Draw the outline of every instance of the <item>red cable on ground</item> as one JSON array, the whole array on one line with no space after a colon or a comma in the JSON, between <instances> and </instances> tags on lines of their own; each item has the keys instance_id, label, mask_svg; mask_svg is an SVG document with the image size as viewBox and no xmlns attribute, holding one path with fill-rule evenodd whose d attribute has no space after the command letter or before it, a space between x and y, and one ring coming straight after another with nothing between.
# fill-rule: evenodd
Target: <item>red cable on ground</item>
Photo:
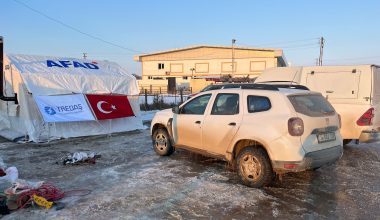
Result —
<instances>
[{"instance_id":1,"label":"red cable on ground","mask_svg":"<svg viewBox=\"0 0 380 220\"><path fill-rule=\"evenodd\" d=\"M21 209L28 205L30 205L33 199L33 195L36 195L44 198L49 201L55 201L63 198L65 194L64 191L61 190L49 183L43 183L41 186L36 189L32 189L28 191L22 193L18 196L17 203L18 207Z\"/></svg>"}]
</instances>

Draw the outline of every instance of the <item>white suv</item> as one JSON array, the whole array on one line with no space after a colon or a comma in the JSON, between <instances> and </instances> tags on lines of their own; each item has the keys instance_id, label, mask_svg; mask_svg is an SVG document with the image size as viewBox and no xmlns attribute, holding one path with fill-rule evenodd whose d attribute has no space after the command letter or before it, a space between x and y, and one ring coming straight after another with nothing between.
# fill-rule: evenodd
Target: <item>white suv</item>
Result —
<instances>
[{"instance_id":1,"label":"white suv","mask_svg":"<svg viewBox=\"0 0 380 220\"><path fill-rule=\"evenodd\" d=\"M157 154L164 156L172 154L176 148L181 148L231 162L235 165L240 178L243 184L253 187L259 187L267 185L273 180L274 173L279 174L315 169L327 164L333 163L341 157L343 152L342 139L339 132L340 124L340 118L333 108L320 93L310 92L303 87L298 88L278 88L282 86L252 84L248 84L236 89L213 90L201 93L177 107L158 112L153 119L151 126L151 131L154 149Z\"/></svg>"}]
</instances>

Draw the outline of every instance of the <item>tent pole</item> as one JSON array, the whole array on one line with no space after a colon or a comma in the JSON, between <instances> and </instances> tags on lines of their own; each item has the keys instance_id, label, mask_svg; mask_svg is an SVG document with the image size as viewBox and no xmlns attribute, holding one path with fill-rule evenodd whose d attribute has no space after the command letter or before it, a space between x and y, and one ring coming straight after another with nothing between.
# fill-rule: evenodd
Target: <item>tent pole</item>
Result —
<instances>
[{"instance_id":1,"label":"tent pole","mask_svg":"<svg viewBox=\"0 0 380 220\"><path fill-rule=\"evenodd\" d=\"M15 95L14 97L8 97L4 96L4 68L3 70L4 64L4 51L3 42L3 38L4 37L0 36L0 100L7 101L14 101L16 105L17 103L18 105L17 94L16 92Z\"/></svg>"}]
</instances>

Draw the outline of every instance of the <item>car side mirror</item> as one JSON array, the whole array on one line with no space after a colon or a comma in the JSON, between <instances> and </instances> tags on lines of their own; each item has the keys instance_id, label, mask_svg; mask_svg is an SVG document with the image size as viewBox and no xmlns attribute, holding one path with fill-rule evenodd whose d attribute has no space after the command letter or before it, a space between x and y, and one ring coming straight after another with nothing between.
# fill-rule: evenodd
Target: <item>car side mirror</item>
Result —
<instances>
[{"instance_id":1,"label":"car side mirror","mask_svg":"<svg viewBox=\"0 0 380 220\"><path fill-rule=\"evenodd\" d=\"M179 114L179 108L180 107L176 106L172 108L172 112L176 114Z\"/></svg>"}]
</instances>

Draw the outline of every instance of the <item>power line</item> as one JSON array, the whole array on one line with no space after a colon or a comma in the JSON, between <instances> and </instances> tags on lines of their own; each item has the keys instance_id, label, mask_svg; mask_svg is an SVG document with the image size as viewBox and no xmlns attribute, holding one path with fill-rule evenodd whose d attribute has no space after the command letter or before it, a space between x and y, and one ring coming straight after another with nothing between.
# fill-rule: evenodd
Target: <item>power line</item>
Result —
<instances>
[{"instance_id":1,"label":"power line","mask_svg":"<svg viewBox=\"0 0 380 220\"><path fill-rule=\"evenodd\" d=\"M306 42L315 41L315 43L318 43L318 39L320 38L309 38L307 39L303 39L288 41L284 41L268 43L264 43L256 45L260 47L260 46L277 45L282 45L293 44L302 42Z\"/></svg>"},{"instance_id":2,"label":"power line","mask_svg":"<svg viewBox=\"0 0 380 220\"><path fill-rule=\"evenodd\" d=\"M332 59L325 59L325 61L347 61L356 60L371 59L375 59L380 58L380 56L370 56L366 57L356 57L348 58Z\"/></svg>"},{"instance_id":3,"label":"power line","mask_svg":"<svg viewBox=\"0 0 380 220\"><path fill-rule=\"evenodd\" d=\"M311 43L307 44L303 44L291 46L285 46L280 48L284 49L285 47L285 49L289 48L290 49L295 48L299 48L311 46L316 46L319 44L317 43Z\"/></svg>"},{"instance_id":4,"label":"power line","mask_svg":"<svg viewBox=\"0 0 380 220\"><path fill-rule=\"evenodd\" d=\"M289 48L283 51L290 51L297 50L312 49L316 49L320 47L317 45L313 45L315 46L309 46L301 47Z\"/></svg>"},{"instance_id":5,"label":"power line","mask_svg":"<svg viewBox=\"0 0 380 220\"><path fill-rule=\"evenodd\" d=\"M54 18L38 10L33 8L25 3L18 0L12 0L15 2L38 14L48 19L65 27L81 34L91 38L107 44L112 46L116 47L135 53L142 53L144 52L140 51L125 47L103 39L101 38L85 32L68 24L64 23L64 22Z\"/></svg>"}]
</instances>

